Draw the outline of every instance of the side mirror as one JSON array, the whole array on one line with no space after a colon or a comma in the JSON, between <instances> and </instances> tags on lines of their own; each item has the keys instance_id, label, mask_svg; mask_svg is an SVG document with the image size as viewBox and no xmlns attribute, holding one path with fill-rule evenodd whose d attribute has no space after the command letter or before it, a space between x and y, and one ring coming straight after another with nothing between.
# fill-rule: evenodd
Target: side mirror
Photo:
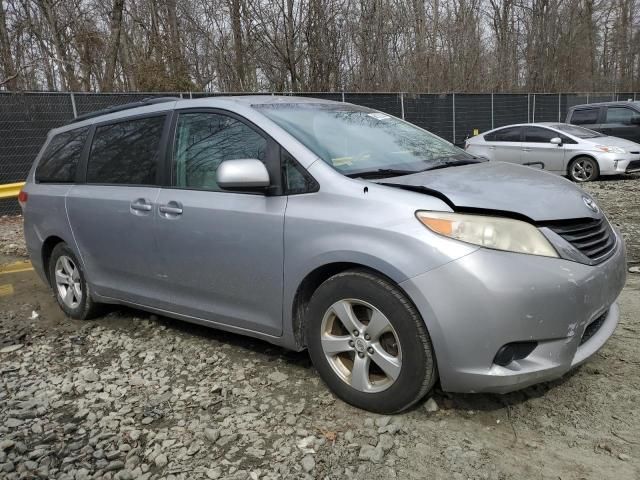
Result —
<instances>
[{"instance_id":1,"label":"side mirror","mask_svg":"<svg viewBox=\"0 0 640 480\"><path fill-rule=\"evenodd\" d=\"M630 119L630 124L635 125L640 125L640 116L635 116Z\"/></svg>"},{"instance_id":2,"label":"side mirror","mask_svg":"<svg viewBox=\"0 0 640 480\"><path fill-rule=\"evenodd\" d=\"M216 173L216 179L219 186L224 189L235 190L260 190L270 186L270 180L268 172L264 164L259 159L238 159L223 161L218 167Z\"/></svg>"},{"instance_id":3,"label":"side mirror","mask_svg":"<svg viewBox=\"0 0 640 480\"><path fill-rule=\"evenodd\" d=\"M552 144L560 146L562 145L562 139L559 137L555 137L551 139L550 142Z\"/></svg>"}]
</instances>

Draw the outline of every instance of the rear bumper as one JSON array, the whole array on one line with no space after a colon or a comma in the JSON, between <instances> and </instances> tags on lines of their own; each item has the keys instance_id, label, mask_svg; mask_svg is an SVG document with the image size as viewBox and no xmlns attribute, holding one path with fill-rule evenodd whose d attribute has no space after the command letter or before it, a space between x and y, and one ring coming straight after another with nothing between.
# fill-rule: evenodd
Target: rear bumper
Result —
<instances>
[{"instance_id":1,"label":"rear bumper","mask_svg":"<svg viewBox=\"0 0 640 480\"><path fill-rule=\"evenodd\" d=\"M619 312L616 300L625 283L626 275L625 248L619 237L617 249L613 256L599 265L591 266L565 260L509 253L482 249L432 271L403 282L402 286L411 297L425 320L434 345L442 387L445 391L505 393L537 383L558 378L596 353L613 333L618 322ZM505 343L535 341L538 345L526 358L501 366L493 362L497 352ZM600 319L596 332L590 329L587 339L581 343L587 326Z\"/></svg>"}]
</instances>

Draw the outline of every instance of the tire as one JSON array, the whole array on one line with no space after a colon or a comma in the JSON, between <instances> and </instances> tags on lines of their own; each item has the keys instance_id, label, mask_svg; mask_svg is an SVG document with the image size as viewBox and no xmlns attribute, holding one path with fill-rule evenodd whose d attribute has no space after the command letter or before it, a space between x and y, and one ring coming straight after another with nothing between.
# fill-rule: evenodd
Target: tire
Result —
<instances>
[{"instance_id":1,"label":"tire","mask_svg":"<svg viewBox=\"0 0 640 480\"><path fill-rule=\"evenodd\" d=\"M313 363L323 380L336 395L349 404L377 413L391 414L405 410L423 398L436 382L438 376L434 352L425 324L415 307L401 290L391 282L366 270L349 270L333 276L320 285L312 296L305 314L305 333L308 350ZM346 324L350 325L359 334L347 333Z\"/></svg>"},{"instance_id":2,"label":"tire","mask_svg":"<svg viewBox=\"0 0 640 480\"><path fill-rule=\"evenodd\" d=\"M86 277L75 254L65 243L59 243L54 248L49 259L49 278L54 296L61 309L71 318L82 320L93 318L99 314L100 304L93 301L89 287L86 281ZM69 296L64 294L69 291Z\"/></svg>"},{"instance_id":3,"label":"tire","mask_svg":"<svg viewBox=\"0 0 640 480\"><path fill-rule=\"evenodd\" d=\"M581 156L574 159L570 162L568 170L568 175L571 180L575 182L580 183L596 180L599 176L599 166L596 160L590 157Z\"/></svg>"}]
</instances>

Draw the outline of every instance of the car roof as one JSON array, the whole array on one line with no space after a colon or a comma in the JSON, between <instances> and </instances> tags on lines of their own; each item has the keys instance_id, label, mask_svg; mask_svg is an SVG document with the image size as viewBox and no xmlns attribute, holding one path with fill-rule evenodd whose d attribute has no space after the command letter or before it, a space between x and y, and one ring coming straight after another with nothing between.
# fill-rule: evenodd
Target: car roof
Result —
<instances>
[{"instance_id":1,"label":"car roof","mask_svg":"<svg viewBox=\"0 0 640 480\"><path fill-rule=\"evenodd\" d=\"M559 122L535 122L525 123L511 124L498 127L495 128L486 132L482 133L482 135L505 128L515 127L528 126L533 126L548 127L555 128L554 125L565 124L567 123L563 122ZM571 124L566 124L569 125Z\"/></svg>"},{"instance_id":2,"label":"car roof","mask_svg":"<svg viewBox=\"0 0 640 480\"><path fill-rule=\"evenodd\" d=\"M594 107L607 106L631 106L636 108L640 108L640 101L631 101L628 100L624 101L615 101L592 103L575 105L571 107L571 109L582 108Z\"/></svg>"},{"instance_id":3,"label":"car roof","mask_svg":"<svg viewBox=\"0 0 640 480\"><path fill-rule=\"evenodd\" d=\"M54 134L77 128L89 126L93 124L105 121L123 119L134 116L167 111L179 108L197 107L202 108L229 108L233 105L249 108L259 105L278 104L344 104L335 101L311 97L288 96L278 95L238 95L236 96L226 96L204 97L190 99L172 98L152 98L137 102L108 108L87 114L73 120L66 125L50 130Z\"/></svg>"}]
</instances>

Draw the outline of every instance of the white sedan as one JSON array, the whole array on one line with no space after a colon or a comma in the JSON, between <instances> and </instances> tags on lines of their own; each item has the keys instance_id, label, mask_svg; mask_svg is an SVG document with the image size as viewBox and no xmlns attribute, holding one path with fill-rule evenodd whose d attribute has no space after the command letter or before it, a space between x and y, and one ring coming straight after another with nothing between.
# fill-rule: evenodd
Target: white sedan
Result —
<instances>
[{"instance_id":1,"label":"white sedan","mask_svg":"<svg viewBox=\"0 0 640 480\"><path fill-rule=\"evenodd\" d=\"M577 182L591 181L602 175L616 175L640 171L640 144L616 137L607 136L589 129L569 124L548 122L512 125L498 128L473 137L466 141L465 148L471 154L494 161L501 161L537 167L561 175L565 175Z\"/></svg>"}]
</instances>

